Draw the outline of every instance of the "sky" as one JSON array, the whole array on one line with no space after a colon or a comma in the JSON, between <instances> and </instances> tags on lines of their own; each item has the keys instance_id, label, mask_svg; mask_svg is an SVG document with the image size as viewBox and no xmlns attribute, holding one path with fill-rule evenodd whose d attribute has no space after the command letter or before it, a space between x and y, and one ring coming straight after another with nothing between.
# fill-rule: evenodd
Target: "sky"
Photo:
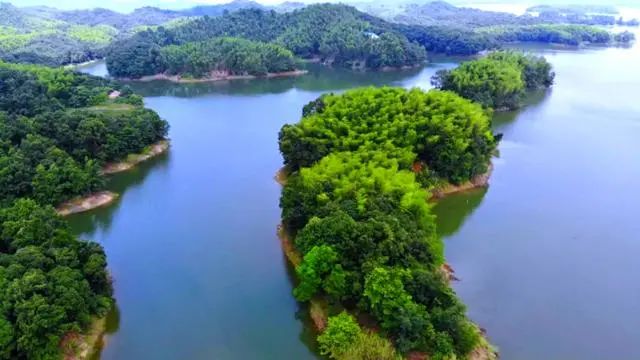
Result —
<instances>
[{"instance_id":1,"label":"sky","mask_svg":"<svg viewBox=\"0 0 640 360\"><path fill-rule=\"evenodd\" d=\"M24 6L45 5L63 9L73 9L101 7L123 12L129 12L136 8L144 6L152 6L169 9L180 9L187 8L198 5L217 4L227 3L232 0L0 0L0 2L9 2L17 6ZM521 6L526 5L532 5L542 3L548 3L565 4L569 3L594 4L613 4L631 6L640 6L640 0L445 0L445 1L459 5L475 7L483 7L482 5L491 3L510 4L517 3ZM370 0L288 0L292 1L308 3L317 2L347 2L372 1ZM399 2L426 2L434 0L378 0L388 5ZM278 4L286 0L254 0L263 4L272 5Z\"/></svg>"},{"instance_id":2,"label":"sky","mask_svg":"<svg viewBox=\"0 0 640 360\"><path fill-rule=\"evenodd\" d=\"M24 6L45 5L62 9L68 9L91 8L99 7L108 8L113 10L128 11L144 6L153 6L163 8L175 9L186 8L198 5L217 4L227 3L231 0L52 0L0 0L12 3L17 6ZM259 0L258 2L265 4L277 4L283 2L283 0ZM300 2L312 2L309 0L300 0Z\"/></svg>"}]
</instances>

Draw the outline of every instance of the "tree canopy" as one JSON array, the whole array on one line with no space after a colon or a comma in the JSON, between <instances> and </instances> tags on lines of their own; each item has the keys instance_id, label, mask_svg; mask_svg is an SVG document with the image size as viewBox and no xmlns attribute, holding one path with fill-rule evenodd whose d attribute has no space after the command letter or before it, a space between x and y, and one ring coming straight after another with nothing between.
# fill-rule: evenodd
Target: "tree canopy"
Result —
<instances>
[{"instance_id":1,"label":"tree canopy","mask_svg":"<svg viewBox=\"0 0 640 360\"><path fill-rule=\"evenodd\" d=\"M526 90L530 90L550 87L553 83L555 75L552 70L551 66L544 58L510 51L499 51L479 59L463 63L458 67L452 70L441 70L432 78L432 84L442 90L452 91L463 97L479 103L488 108L501 109L514 109L519 107Z\"/></svg>"},{"instance_id":2,"label":"tree canopy","mask_svg":"<svg viewBox=\"0 0 640 360\"><path fill-rule=\"evenodd\" d=\"M71 198L98 190L103 186L104 179L100 172L101 165L106 162L119 160L132 153L136 153L167 136L168 124L153 111L142 108L142 100L129 89L107 80L64 70L47 68L34 65L20 65L0 63L0 165L0 205L10 203L18 198L29 197L43 204L56 205ZM108 93L120 89L120 96L115 99L108 99Z\"/></svg>"},{"instance_id":3,"label":"tree canopy","mask_svg":"<svg viewBox=\"0 0 640 360\"><path fill-rule=\"evenodd\" d=\"M183 45L195 42L207 41L213 37L234 37L279 45L289 50L296 56L304 58L319 58L325 62L342 66L372 68L412 66L420 64L426 60L426 54L424 48L407 40L405 36L387 26L386 28L374 25L365 20L364 15L353 8L346 5L322 4L313 5L288 13L280 13L256 9L245 9L225 14L214 18L205 16L176 27L169 29L163 27L141 33L129 39L117 43L112 46L107 58L110 73L116 76L145 75L154 74L162 71L159 55L164 47L171 45ZM132 71L130 67L136 66L136 70Z\"/></svg>"},{"instance_id":4,"label":"tree canopy","mask_svg":"<svg viewBox=\"0 0 640 360\"><path fill-rule=\"evenodd\" d=\"M102 247L96 243L81 241L72 236L65 222L57 216L54 209L49 206L42 207L32 200L20 199L8 207L0 209L0 312L0 359L60 359L60 342L65 335L71 332L81 332L88 326L94 317L103 317L113 304L111 283L106 270L106 259Z\"/></svg>"},{"instance_id":5,"label":"tree canopy","mask_svg":"<svg viewBox=\"0 0 640 360\"><path fill-rule=\"evenodd\" d=\"M424 172L432 178L454 182L463 181L486 170L496 142L490 130L488 114L480 107L450 92L413 90L393 88L366 88L348 91L341 95L326 95L305 106L301 122L295 125L285 125L280 134L280 148L290 173L281 195L282 216L286 229L292 233L296 249L304 256L296 271L300 281L293 294L302 302L321 294L334 303L371 314L377 321L385 335L391 338L399 352L422 351L435 358L465 357L479 342L479 332L465 316L465 309L448 285L440 267L444 261L442 241L436 235L434 220L429 203L428 182L419 181ZM396 359L393 347L375 335L363 332L349 315L342 314L330 319L328 327L318 340L322 352L335 359L357 359L363 356L379 359Z\"/></svg>"}]
</instances>

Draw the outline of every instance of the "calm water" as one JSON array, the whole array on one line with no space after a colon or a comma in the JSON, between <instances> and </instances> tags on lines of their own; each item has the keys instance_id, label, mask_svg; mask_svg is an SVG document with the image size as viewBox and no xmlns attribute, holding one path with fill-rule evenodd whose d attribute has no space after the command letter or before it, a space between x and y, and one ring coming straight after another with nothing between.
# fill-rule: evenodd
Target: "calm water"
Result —
<instances>
[{"instance_id":1,"label":"calm water","mask_svg":"<svg viewBox=\"0 0 640 360\"><path fill-rule=\"evenodd\" d=\"M146 97L146 103L171 123L171 152L131 172L114 177L110 186L123 195L115 206L71 218L75 231L106 246L119 310L103 359L302 359L314 357L301 310L292 297L290 276L275 233L279 218L279 187L272 178L282 161L277 147L277 133L282 124L298 121L302 106L322 93L366 85L429 86L429 78L438 68L455 66L447 62L413 72L366 74L321 70L300 78L182 86L156 82L136 86ZM504 359L640 359L640 283L636 280L640 270L640 225L634 212L640 199L634 180L640 177L640 107L638 100L640 50L636 48L544 52L557 71L557 85L549 92L531 95L524 110L495 117L496 131L505 133L490 188L444 199L436 208L448 258L462 280L454 286L469 308L470 316L487 330L492 342L500 348ZM102 65L93 65L85 71L100 71Z\"/></svg>"}]
</instances>

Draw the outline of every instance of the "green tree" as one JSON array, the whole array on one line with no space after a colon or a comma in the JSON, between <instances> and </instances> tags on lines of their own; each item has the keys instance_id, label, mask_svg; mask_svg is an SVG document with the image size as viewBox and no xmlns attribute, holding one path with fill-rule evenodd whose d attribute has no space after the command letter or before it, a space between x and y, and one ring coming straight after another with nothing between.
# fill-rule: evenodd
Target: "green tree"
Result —
<instances>
[{"instance_id":1,"label":"green tree","mask_svg":"<svg viewBox=\"0 0 640 360\"><path fill-rule=\"evenodd\" d=\"M326 355L334 359L341 359L341 355L348 351L358 339L361 333L361 330L355 319L346 312L343 312L338 315L329 318L327 327L324 331L318 338L319 345L321 354Z\"/></svg>"}]
</instances>

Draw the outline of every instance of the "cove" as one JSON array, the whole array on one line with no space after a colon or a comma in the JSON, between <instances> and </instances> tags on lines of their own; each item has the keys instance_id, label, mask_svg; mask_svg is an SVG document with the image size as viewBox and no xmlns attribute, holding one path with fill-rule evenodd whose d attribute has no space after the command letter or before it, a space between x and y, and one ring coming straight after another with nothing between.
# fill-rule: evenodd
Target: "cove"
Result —
<instances>
[{"instance_id":1,"label":"cove","mask_svg":"<svg viewBox=\"0 0 640 360\"><path fill-rule=\"evenodd\" d=\"M278 203L280 188L273 178L282 161L277 146L277 134L282 124L299 121L302 106L322 93L369 85L428 86L430 77L438 69L456 65L445 61L417 71L362 74L317 68L302 77L203 84L144 83L131 85L145 96L145 103L170 122L171 152L111 179L109 189L122 194L115 205L69 218L76 233L104 244L114 282L120 319L101 356L105 359L138 358L171 359L298 359L315 358L303 311L291 296L292 282L275 230L280 218ZM640 104L636 101L640 75L636 65L640 52L635 49L532 50L543 53L554 66L558 78L551 92L531 95L528 106L518 112L495 115L494 126L504 137L489 188L449 197L436 206L440 231L446 240L446 255L461 281L453 283L474 320L485 328L505 359L575 358L640 358L635 340L640 337L640 286L637 282L640 230L634 214L640 195L633 185L640 174ZM100 71L100 64L93 64L86 71Z\"/></svg>"}]
</instances>

